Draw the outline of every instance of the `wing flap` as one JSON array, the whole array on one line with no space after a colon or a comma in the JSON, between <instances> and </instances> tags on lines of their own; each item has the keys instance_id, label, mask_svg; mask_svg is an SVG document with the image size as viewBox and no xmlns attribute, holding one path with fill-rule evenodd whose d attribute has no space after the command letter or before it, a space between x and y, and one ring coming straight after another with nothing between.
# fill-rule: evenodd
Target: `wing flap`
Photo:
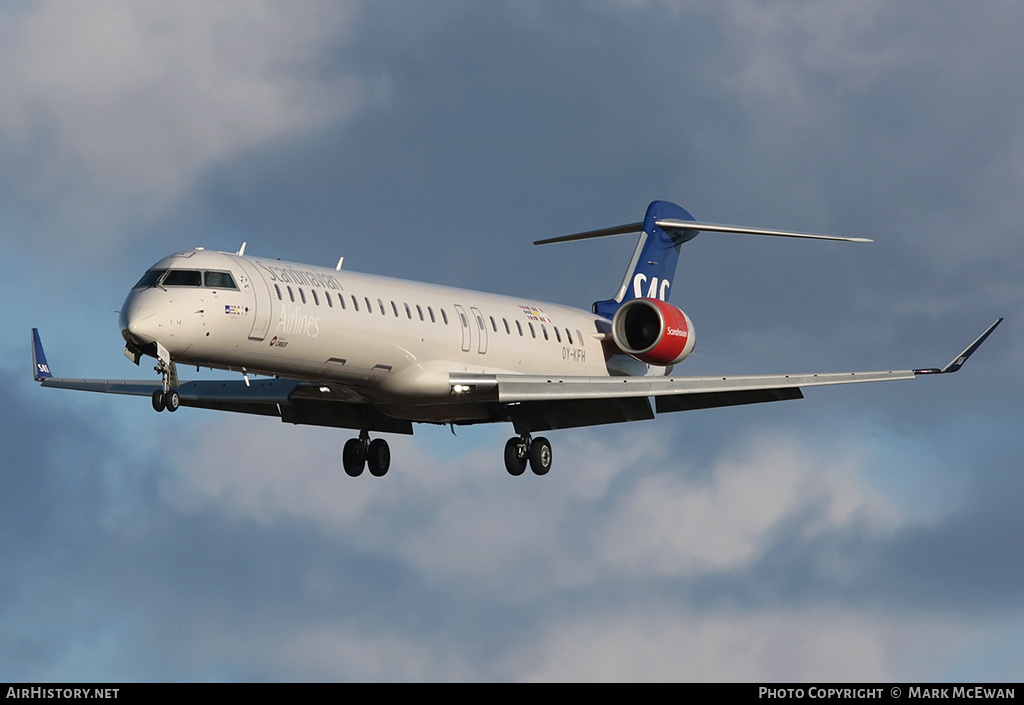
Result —
<instances>
[{"instance_id":1,"label":"wing flap","mask_svg":"<svg viewBox=\"0 0 1024 705\"><path fill-rule=\"evenodd\" d=\"M890 371L765 375L677 377L629 377L615 378L593 377L541 377L537 376L497 375L498 400L505 403L549 400L654 397L675 395L714 394L783 389L905 379L914 379L914 370Z\"/></svg>"},{"instance_id":2,"label":"wing flap","mask_svg":"<svg viewBox=\"0 0 1024 705\"><path fill-rule=\"evenodd\" d=\"M654 413L647 397L629 398L570 399L535 401L515 405L509 408L509 415L517 430L533 432L653 419Z\"/></svg>"},{"instance_id":3,"label":"wing flap","mask_svg":"<svg viewBox=\"0 0 1024 705\"><path fill-rule=\"evenodd\" d=\"M739 391L733 391L660 396L656 398L656 409L658 413L695 410L740 405L799 399L803 398L803 394L799 388L779 388L774 389Z\"/></svg>"}]
</instances>

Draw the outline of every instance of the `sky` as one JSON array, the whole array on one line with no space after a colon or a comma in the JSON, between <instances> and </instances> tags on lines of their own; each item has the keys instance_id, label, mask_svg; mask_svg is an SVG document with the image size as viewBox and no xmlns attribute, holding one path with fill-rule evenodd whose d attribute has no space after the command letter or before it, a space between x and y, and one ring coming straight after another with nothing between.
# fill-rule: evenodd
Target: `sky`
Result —
<instances>
[{"instance_id":1,"label":"sky","mask_svg":"<svg viewBox=\"0 0 1024 705\"><path fill-rule=\"evenodd\" d=\"M204 2L0 2L0 397L0 681L1017 681L1024 669L1023 371L1024 237L1023 8L1008 2L574 1ZM869 246L706 234L685 245L671 292L696 325L697 347L678 374L823 372L942 366L1001 315L1007 320L958 375L808 391L803 401L671 414L647 422L553 432L554 468L548 477L509 477L500 456L511 427L417 427L413 437L391 437L392 467L385 479L346 477L339 457L348 432L191 409L156 415L147 400L38 388L30 374L29 329L38 326L58 377L157 378L123 358L116 311L141 272L171 252L198 246L332 266L343 255L345 268L587 307L617 289L635 241L627 237L537 248L532 240L637 221L656 198L678 202L699 220L873 238Z\"/></svg>"}]
</instances>

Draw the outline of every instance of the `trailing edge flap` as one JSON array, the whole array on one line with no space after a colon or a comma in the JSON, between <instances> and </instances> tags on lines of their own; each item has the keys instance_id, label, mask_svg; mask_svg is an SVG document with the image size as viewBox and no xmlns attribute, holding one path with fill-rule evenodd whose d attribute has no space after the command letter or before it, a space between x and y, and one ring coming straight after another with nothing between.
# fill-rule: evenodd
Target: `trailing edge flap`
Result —
<instances>
[{"instance_id":1,"label":"trailing edge flap","mask_svg":"<svg viewBox=\"0 0 1024 705\"><path fill-rule=\"evenodd\" d=\"M551 377L508 375L495 375L498 388L498 401L506 403L552 400L645 397L661 397L678 395L711 394L725 395L753 391L772 391L805 387L906 379L912 379L916 376L913 370L892 371L827 373L808 374L677 377ZM731 403L754 403L756 396L733 396L750 400Z\"/></svg>"}]
</instances>

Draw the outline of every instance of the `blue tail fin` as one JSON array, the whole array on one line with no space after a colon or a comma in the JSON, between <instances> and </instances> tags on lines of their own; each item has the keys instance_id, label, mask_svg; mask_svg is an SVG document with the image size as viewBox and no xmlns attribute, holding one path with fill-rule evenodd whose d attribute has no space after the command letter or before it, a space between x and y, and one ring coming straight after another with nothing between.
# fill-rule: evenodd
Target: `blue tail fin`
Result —
<instances>
[{"instance_id":1,"label":"blue tail fin","mask_svg":"<svg viewBox=\"0 0 1024 705\"><path fill-rule=\"evenodd\" d=\"M657 225L657 221L672 220L694 221L693 216L680 206L666 201L654 201L648 207L643 224L643 229L623 281L616 295L611 299L598 301L593 304L593 312L611 319L622 304L634 298L652 298L667 301L678 261L680 245L696 236L699 231L695 229L671 228L667 230Z\"/></svg>"}]
</instances>

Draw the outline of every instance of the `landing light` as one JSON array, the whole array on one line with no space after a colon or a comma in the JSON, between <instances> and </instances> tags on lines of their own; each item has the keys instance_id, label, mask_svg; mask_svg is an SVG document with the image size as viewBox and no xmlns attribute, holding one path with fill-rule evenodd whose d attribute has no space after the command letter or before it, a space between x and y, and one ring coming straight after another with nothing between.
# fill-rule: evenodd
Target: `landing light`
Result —
<instances>
[{"instance_id":1,"label":"landing light","mask_svg":"<svg viewBox=\"0 0 1024 705\"><path fill-rule=\"evenodd\" d=\"M463 394L471 392L475 390L475 385L453 384L451 390L453 394Z\"/></svg>"},{"instance_id":2,"label":"landing light","mask_svg":"<svg viewBox=\"0 0 1024 705\"><path fill-rule=\"evenodd\" d=\"M322 393L330 393L331 391L330 387L326 386L321 386L318 390Z\"/></svg>"}]
</instances>

